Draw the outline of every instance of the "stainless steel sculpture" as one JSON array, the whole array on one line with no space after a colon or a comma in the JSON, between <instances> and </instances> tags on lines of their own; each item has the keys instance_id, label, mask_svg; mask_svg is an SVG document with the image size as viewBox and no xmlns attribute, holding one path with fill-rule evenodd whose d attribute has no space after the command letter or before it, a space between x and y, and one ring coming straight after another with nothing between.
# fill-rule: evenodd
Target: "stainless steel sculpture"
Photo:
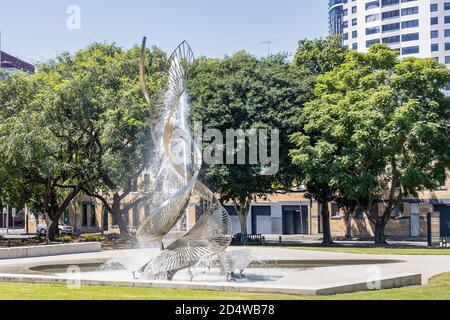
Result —
<instances>
[{"instance_id":1,"label":"stainless steel sculpture","mask_svg":"<svg viewBox=\"0 0 450 320\"><path fill-rule=\"evenodd\" d=\"M144 221L137 232L138 238L143 241L155 241L160 243L161 253L142 267L138 272L142 276L157 279L172 279L177 271L193 267L204 258L216 256L220 259L221 255L230 244L232 238L229 234L230 218L227 212L209 189L197 179L202 165L201 150L193 139L188 124L190 110L187 89L187 68L194 60L194 56L187 42L183 42L174 52L169 59L169 70L167 87L161 95L158 101L152 108L153 149L149 163L149 170L154 177L153 197L148 204L151 209L151 213ZM205 213L199 219L193 228L182 237L164 249L163 239L183 217L190 200L193 195L200 197L207 204ZM140 77L142 89L146 100L150 105L150 96L145 83L145 45L146 39L144 38L141 55L140 68Z\"/></svg>"}]
</instances>

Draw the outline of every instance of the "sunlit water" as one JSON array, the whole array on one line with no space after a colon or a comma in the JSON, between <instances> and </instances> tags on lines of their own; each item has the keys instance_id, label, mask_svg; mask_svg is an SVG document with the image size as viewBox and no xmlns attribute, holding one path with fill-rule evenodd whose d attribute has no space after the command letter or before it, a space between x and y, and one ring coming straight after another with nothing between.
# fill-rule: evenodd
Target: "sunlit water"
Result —
<instances>
[{"instance_id":1,"label":"sunlit water","mask_svg":"<svg viewBox=\"0 0 450 320\"><path fill-rule=\"evenodd\" d=\"M177 273L171 282L180 282L223 283L251 283L276 281L289 275L303 271L305 269L295 268L290 269L284 268L250 268L244 271L242 279L237 271L236 274L231 281L227 281L226 275L222 274L218 268L215 268L210 270L192 269L193 277L191 281L191 275L187 270L183 270ZM84 271L80 274L69 273L65 272L60 273L49 270L47 271L50 272L54 275L60 278L103 281L124 281L145 282L149 282L152 280L138 279L134 279L132 273L127 270L92 271ZM162 282L170 282L165 280Z\"/></svg>"},{"instance_id":2,"label":"sunlit water","mask_svg":"<svg viewBox=\"0 0 450 320\"><path fill-rule=\"evenodd\" d=\"M218 266L217 257L201 261L195 268L178 271L171 282L215 283L252 283L276 281L289 275L303 271L305 268L294 267L292 268L282 268L265 264L250 255L250 251L246 250L226 252L223 257L226 270L221 270ZM81 265L79 269L54 266L39 271L57 276L58 278L103 281L121 281L148 282L154 280L144 278L136 279L133 273L157 254L157 250L136 250L136 251L120 254L100 266L90 265ZM233 272L233 276L227 278L227 273Z\"/></svg>"}]
</instances>

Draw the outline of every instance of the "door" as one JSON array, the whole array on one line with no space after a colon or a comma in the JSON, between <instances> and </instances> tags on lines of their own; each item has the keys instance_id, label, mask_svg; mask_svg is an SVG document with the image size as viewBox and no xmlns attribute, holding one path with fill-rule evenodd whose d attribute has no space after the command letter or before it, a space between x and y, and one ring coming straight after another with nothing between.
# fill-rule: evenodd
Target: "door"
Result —
<instances>
[{"instance_id":1,"label":"door","mask_svg":"<svg viewBox=\"0 0 450 320\"><path fill-rule=\"evenodd\" d=\"M308 206L285 206L282 208L283 216L283 234L287 235L304 234L304 235L308 234Z\"/></svg>"},{"instance_id":2,"label":"door","mask_svg":"<svg viewBox=\"0 0 450 320\"><path fill-rule=\"evenodd\" d=\"M441 237L450 237L450 206L444 205L438 205L440 206L436 206L436 210L440 212L440 221Z\"/></svg>"},{"instance_id":3,"label":"door","mask_svg":"<svg viewBox=\"0 0 450 320\"><path fill-rule=\"evenodd\" d=\"M271 215L271 207L269 206L252 206L251 213L252 217L252 234L271 234L272 232Z\"/></svg>"},{"instance_id":4,"label":"door","mask_svg":"<svg viewBox=\"0 0 450 320\"><path fill-rule=\"evenodd\" d=\"M411 230L411 237L419 237L420 235L420 217L419 204L411 204L410 224Z\"/></svg>"}]
</instances>

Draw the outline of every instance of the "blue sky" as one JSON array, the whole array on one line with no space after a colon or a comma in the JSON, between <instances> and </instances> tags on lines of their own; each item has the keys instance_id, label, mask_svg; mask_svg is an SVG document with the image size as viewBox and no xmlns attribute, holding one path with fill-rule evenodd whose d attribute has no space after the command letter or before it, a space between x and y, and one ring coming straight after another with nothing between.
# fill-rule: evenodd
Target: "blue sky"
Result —
<instances>
[{"instance_id":1,"label":"blue sky","mask_svg":"<svg viewBox=\"0 0 450 320\"><path fill-rule=\"evenodd\" d=\"M220 57L244 49L255 55L260 56L267 54L267 46L260 43L265 40L278 39L272 44L274 52L295 52L297 41L302 38L315 38L327 36L327 0L155 0L35 0L18 0L10 1L0 0L0 29L2 33L2 50L33 62L37 62L51 58L63 51L76 51L94 42L113 42L127 48L141 41L142 36L148 36L150 45L156 45L169 53L181 40L188 40L197 56ZM69 5L78 5L81 11L81 30L69 30L65 24L70 15L66 12Z\"/></svg>"}]
</instances>

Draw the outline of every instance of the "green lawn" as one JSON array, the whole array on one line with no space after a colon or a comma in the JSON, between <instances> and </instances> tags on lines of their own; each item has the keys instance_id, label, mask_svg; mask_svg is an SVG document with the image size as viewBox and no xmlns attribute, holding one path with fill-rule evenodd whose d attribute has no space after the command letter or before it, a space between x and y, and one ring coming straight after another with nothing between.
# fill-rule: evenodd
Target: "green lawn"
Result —
<instances>
[{"instance_id":1,"label":"green lawn","mask_svg":"<svg viewBox=\"0 0 450 320\"><path fill-rule=\"evenodd\" d=\"M429 285L425 286L417 286L398 289L356 293L329 297L306 297L286 295L270 294L230 293L199 291L177 290L149 289L137 288L102 287L83 287L78 290L69 290L67 286L61 285L26 284L0 283L0 300L44 300L48 299L67 300L188 300L299 300L416 300L450 300L450 273L448 273L432 278Z\"/></svg>"},{"instance_id":2,"label":"green lawn","mask_svg":"<svg viewBox=\"0 0 450 320\"><path fill-rule=\"evenodd\" d=\"M306 246L304 247L283 247L289 249L312 251L338 252L341 253L364 254L396 255L450 255L450 248L446 249L440 249L418 248L403 248L369 247L318 247Z\"/></svg>"}]
</instances>

